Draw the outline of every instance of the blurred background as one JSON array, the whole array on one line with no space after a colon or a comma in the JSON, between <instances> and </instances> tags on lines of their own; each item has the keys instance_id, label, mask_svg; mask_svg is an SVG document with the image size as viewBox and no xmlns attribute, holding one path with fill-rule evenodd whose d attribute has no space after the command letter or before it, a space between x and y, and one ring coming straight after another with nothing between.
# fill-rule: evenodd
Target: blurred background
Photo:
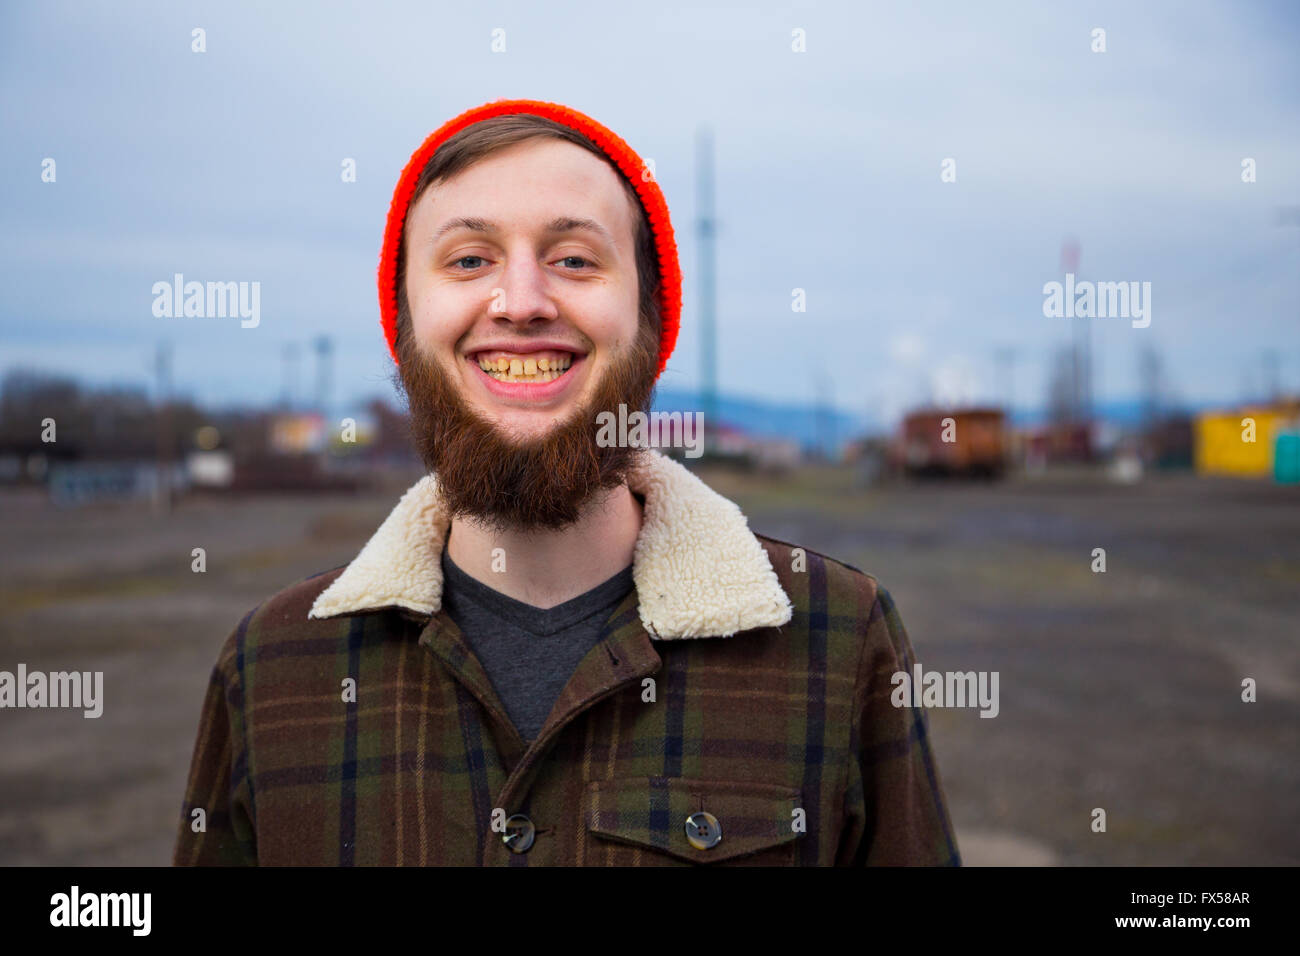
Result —
<instances>
[{"instance_id":1,"label":"blurred background","mask_svg":"<svg viewBox=\"0 0 1300 956\"><path fill-rule=\"evenodd\" d=\"M1297 864L1300 856L1300 94L1300 10L1292 3L871 4L485 4L18 3L0 7L0 669L104 671L105 707L99 720L68 710L0 710L0 864L167 864L205 686L219 646L247 609L300 578L349 562L419 472L379 324L374 275L391 191L407 158L426 135L462 110L502 96L561 101L607 124L652 164L673 215L684 275L683 332L655 397L656 410L703 413L707 454L682 461L743 508L755 530L826 553L874 575L892 592L925 669L1000 672L1000 714L930 710L934 748L967 864ZM1126 283L1146 315L1048 315L1051 283ZM161 286L233 282L247 311L197 316L159 307ZM1107 810L1106 833L1091 830L1094 807Z\"/></svg>"}]
</instances>

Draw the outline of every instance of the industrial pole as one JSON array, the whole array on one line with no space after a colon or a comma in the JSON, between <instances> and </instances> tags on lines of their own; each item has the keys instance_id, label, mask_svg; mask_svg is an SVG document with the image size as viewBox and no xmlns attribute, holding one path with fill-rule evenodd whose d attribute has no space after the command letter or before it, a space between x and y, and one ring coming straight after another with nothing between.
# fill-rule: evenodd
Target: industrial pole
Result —
<instances>
[{"instance_id":1,"label":"industrial pole","mask_svg":"<svg viewBox=\"0 0 1300 956\"><path fill-rule=\"evenodd\" d=\"M171 462L172 412L170 394L171 347L169 343L160 340L157 347L154 364L157 402L156 415L157 430L156 439L157 463L157 479L154 491L154 514L166 516L173 509L170 467Z\"/></svg>"},{"instance_id":2,"label":"industrial pole","mask_svg":"<svg viewBox=\"0 0 1300 956\"><path fill-rule=\"evenodd\" d=\"M705 422L705 452L711 451L716 443L712 441L717 425L715 245L716 223L714 216L713 147L711 131L706 127L698 129L696 162L697 180L697 211L698 271L700 291L701 359L701 392L703 417Z\"/></svg>"},{"instance_id":3,"label":"industrial pole","mask_svg":"<svg viewBox=\"0 0 1300 956\"><path fill-rule=\"evenodd\" d=\"M1075 315L1072 323L1073 361L1072 416L1076 423L1083 422L1091 429L1092 411L1092 383L1091 326L1089 318ZM1061 265L1065 272L1075 274L1075 287L1080 280L1081 245L1077 240L1069 239L1063 243L1061 253Z\"/></svg>"},{"instance_id":4,"label":"industrial pole","mask_svg":"<svg viewBox=\"0 0 1300 956\"><path fill-rule=\"evenodd\" d=\"M324 438L318 454L320 464L323 469L328 469L331 448L337 425L332 419L332 411L330 407L331 363L332 343L329 336L317 336L313 343L316 355L316 370L317 374L315 407L322 420Z\"/></svg>"},{"instance_id":5,"label":"industrial pole","mask_svg":"<svg viewBox=\"0 0 1300 956\"><path fill-rule=\"evenodd\" d=\"M999 377L1002 383L1003 395L1002 399L1008 426L1013 418L1014 402L1014 365L1018 352L1012 347L1000 347L995 352L995 358L1001 370Z\"/></svg>"},{"instance_id":6,"label":"industrial pole","mask_svg":"<svg viewBox=\"0 0 1300 956\"><path fill-rule=\"evenodd\" d=\"M1139 352L1139 379L1141 387L1142 401L1141 415L1143 429L1150 429L1163 417L1163 389L1161 362L1158 352L1149 343Z\"/></svg>"},{"instance_id":7,"label":"industrial pole","mask_svg":"<svg viewBox=\"0 0 1300 956\"><path fill-rule=\"evenodd\" d=\"M297 390L297 371L298 347L293 344L286 344L282 350L282 359L283 391L281 401L282 409L286 412L292 411L294 396Z\"/></svg>"},{"instance_id":8,"label":"industrial pole","mask_svg":"<svg viewBox=\"0 0 1300 956\"><path fill-rule=\"evenodd\" d=\"M327 429L333 427L330 418L331 413L330 402L332 342L328 336L319 336L314 341L317 365L316 402L317 409L325 420Z\"/></svg>"},{"instance_id":9,"label":"industrial pole","mask_svg":"<svg viewBox=\"0 0 1300 956\"><path fill-rule=\"evenodd\" d=\"M1264 393L1263 400L1270 403L1279 401L1281 395L1280 374L1280 355L1276 348L1269 347L1262 350L1262 360Z\"/></svg>"},{"instance_id":10,"label":"industrial pole","mask_svg":"<svg viewBox=\"0 0 1300 956\"><path fill-rule=\"evenodd\" d=\"M812 386L815 396L814 417L815 446L818 457L825 461L834 461L834 427L832 412L834 396L833 385L824 363L818 359L814 359L810 367Z\"/></svg>"}]
</instances>

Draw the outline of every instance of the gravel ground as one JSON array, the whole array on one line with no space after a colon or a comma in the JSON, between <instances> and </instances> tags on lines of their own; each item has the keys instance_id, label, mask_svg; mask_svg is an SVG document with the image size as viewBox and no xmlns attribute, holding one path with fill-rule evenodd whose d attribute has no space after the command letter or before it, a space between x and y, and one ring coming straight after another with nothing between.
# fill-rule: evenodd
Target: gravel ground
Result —
<instances>
[{"instance_id":1,"label":"gravel ground","mask_svg":"<svg viewBox=\"0 0 1300 956\"><path fill-rule=\"evenodd\" d=\"M874 575L892 594L925 670L999 672L1000 714L989 720L974 710L930 710L932 737L964 858L969 864L1157 865L1283 865L1300 860L1300 488L1159 474L1127 487L1082 475L988 485L931 483L859 490L845 473L811 472L776 490L750 478L712 474L710 484L740 503L756 530L829 554ZM1248 676L1257 682L1258 702L1242 703L1241 683ZM1106 573L1091 571L1094 548L1105 548ZM1106 810L1106 832L1092 832L1092 811Z\"/></svg>"},{"instance_id":2,"label":"gravel ground","mask_svg":"<svg viewBox=\"0 0 1300 956\"><path fill-rule=\"evenodd\" d=\"M812 469L782 479L706 471L708 482L741 505L755 530L837 557L876 576L895 598L921 663L927 670L999 672L1000 713L986 720L975 709L930 711L933 744L967 864L1074 865L1297 864L1300 852L1300 489L1170 474L1125 487L1082 474L990 484L932 484L861 488L847 469ZM409 482L361 496L269 496L187 499L166 519L137 504L58 510L34 493L0 493L0 600L0 668L103 670L108 705L96 721L70 711L0 711L0 864L166 865L204 690L218 647L246 610L291 581L349 562ZM1241 702L1241 681L1250 676L1258 683L1258 703ZM1091 572L1093 548L1105 548L1107 573ZM190 570L195 547L206 548L207 572ZM1106 833L1092 832L1093 809L1106 810Z\"/></svg>"}]
</instances>

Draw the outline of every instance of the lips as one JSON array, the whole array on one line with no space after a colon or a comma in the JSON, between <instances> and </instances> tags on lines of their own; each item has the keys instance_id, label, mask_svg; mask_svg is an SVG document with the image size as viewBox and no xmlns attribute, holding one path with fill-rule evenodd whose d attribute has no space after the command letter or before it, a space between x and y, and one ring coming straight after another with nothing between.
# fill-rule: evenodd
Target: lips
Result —
<instances>
[{"instance_id":1,"label":"lips","mask_svg":"<svg viewBox=\"0 0 1300 956\"><path fill-rule=\"evenodd\" d=\"M540 352L551 351L573 355L585 355L586 351L571 344L558 340L533 340L502 340L494 342L486 342L467 352L472 357L500 354L511 355L528 355Z\"/></svg>"}]
</instances>

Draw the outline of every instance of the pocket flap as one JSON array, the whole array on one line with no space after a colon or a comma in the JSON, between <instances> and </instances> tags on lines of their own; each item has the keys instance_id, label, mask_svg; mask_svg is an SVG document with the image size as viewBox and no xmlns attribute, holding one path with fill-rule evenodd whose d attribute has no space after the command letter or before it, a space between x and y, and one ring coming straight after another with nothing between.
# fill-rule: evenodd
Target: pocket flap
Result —
<instances>
[{"instance_id":1,"label":"pocket flap","mask_svg":"<svg viewBox=\"0 0 1300 956\"><path fill-rule=\"evenodd\" d=\"M584 803L584 822L589 832L614 841L654 849L694 863L719 862L792 842L799 835L793 830L794 812L800 804L800 790L791 787L751 782L662 777L636 777L593 782L587 786ZM710 848L698 849L689 842L686 833L687 818L703 811L716 818L722 838Z\"/></svg>"}]
</instances>

